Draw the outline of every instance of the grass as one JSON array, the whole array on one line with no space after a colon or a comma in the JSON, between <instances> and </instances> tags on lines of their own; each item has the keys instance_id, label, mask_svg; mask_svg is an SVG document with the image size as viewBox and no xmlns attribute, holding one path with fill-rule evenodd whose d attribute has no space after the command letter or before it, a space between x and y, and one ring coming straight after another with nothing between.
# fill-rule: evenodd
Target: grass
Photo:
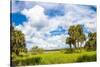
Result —
<instances>
[{"instance_id":1,"label":"grass","mask_svg":"<svg viewBox=\"0 0 100 67\"><path fill-rule=\"evenodd\" d=\"M66 54L68 53L57 52L53 52L40 54L35 55L31 54L28 54L26 57L26 55L22 57L16 57L16 60L14 61L15 63L15 65L33 65L46 64L56 64L69 63L82 62L87 62L96 61L96 51L92 51L90 52L86 52L74 53L70 53Z\"/></svg>"},{"instance_id":2,"label":"grass","mask_svg":"<svg viewBox=\"0 0 100 67\"><path fill-rule=\"evenodd\" d=\"M74 63L74 62L79 62L79 59L80 59L80 62L82 60L84 61L84 58L82 59L82 57L86 56L86 57L88 57L88 58L91 57L90 59L91 59L91 60L89 60L89 61L92 61L92 57L91 56L97 55L96 54L94 50L93 52L83 52L83 53L71 53L71 54L64 54L64 53L58 52L58 53L41 54L41 55L37 55L37 56L40 56L43 59L41 61L43 64L56 64L57 63L57 64L60 64L60 63ZM95 56L96 57L96 56ZM88 60L87 60L88 61Z\"/></svg>"}]
</instances>

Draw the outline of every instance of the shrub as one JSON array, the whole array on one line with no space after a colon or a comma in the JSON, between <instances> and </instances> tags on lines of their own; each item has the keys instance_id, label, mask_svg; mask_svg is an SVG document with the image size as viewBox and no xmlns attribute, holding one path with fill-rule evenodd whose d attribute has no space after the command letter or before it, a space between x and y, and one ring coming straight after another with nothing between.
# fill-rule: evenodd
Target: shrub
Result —
<instances>
[{"instance_id":1,"label":"shrub","mask_svg":"<svg viewBox=\"0 0 100 67\"><path fill-rule=\"evenodd\" d=\"M73 53L74 52L73 48L72 50L68 49L66 49L65 53Z\"/></svg>"},{"instance_id":2,"label":"shrub","mask_svg":"<svg viewBox=\"0 0 100 67\"><path fill-rule=\"evenodd\" d=\"M15 60L13 62L12 66L19 66L24 65L22 66L27 65L37 65L41 63L41 59L43 58L40 57L28 57L24 58L18 58Z\"/></svg>"},{"instance_id":3,"label":"shrub","mask_svg":"<svg viewBox=\"0 0 100 67\"><path fill-rule=\"evenodd\" d=\"M93 62L91 61L96 61L96 54L93 55L89 56L91 55L86 55L80 56L77 60L77 62L91 62L89 61Z\"/></svg>"},{"instance_id":4,"label":"shrub","mask_svg":"<svg viewBox=\"0 0 100 67\"><path fill-rule=\"evenodd\" d=\"M41 48L32 48L30 52L33 54L41 54L45 51Z\"/></svg>"}]
</instances>

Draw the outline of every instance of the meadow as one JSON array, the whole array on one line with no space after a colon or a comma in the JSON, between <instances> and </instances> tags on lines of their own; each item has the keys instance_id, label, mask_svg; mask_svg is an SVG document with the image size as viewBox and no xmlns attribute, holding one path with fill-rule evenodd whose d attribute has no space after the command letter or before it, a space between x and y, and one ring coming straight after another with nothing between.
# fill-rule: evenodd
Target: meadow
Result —
<instances>
[{"instance_id":1,"label":"meadow","mask_svg":"<svg viewBox=\"0 0 100 67\"><path fill-rule=\"evenodd\" d=\"M77 53L73 52L75 53L64 53L59 51L57 52L51 51L47 53L37 54L35 55L31 53L28 53L17 57L17 55L14 61L13 59L14 64L13 62L13 64L18 66L23 65L37 65L52 64L63 64L61 63L65 64L63 63L69 63L84 62L91 62L96 61L96 51L91 51L87 52L87 51Z\"/></svg>"}]
</instances>

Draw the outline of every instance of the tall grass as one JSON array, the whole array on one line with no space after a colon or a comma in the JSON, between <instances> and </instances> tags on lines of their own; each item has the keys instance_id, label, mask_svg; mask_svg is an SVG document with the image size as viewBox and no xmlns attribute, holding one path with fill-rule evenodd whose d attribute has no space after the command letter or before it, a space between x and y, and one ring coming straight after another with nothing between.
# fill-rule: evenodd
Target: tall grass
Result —
<instances>
[{"instance_id":1,"label":"tall grass","mask_svg":"<svg viewBox=\"0 0 100 67\"><path fill-rule=\"evenodd\" d=\"M18 58L14 61L13 62L14 67L15 66L26 65L36 65L40 64L41 60L41 57L26 57L24 58Z\"/></svg>"},{"instance_id":2,"label":"tall grass","mask_svg":"<svg viewBox=\"0 0 100 67\"><path fill-rule=\"evenodd\" d=\"M52 52L45 54L39 54L35 55L31 54L27 56L21 57L17 57L16 60L14 60L15 65L33 65L46 64L56 64L69 63L81 62L85 62L96 61L96 52L94 51L90 51L92 52L87 52L73 53L68 53L68 54L60 52L56 52L50 53Z\"/></svg>"},{"instance_id":3,"label":"tall grass","mask_svg":"<svg viewBox=\"0 0 100 67\"><path fill-rule=\"evenodd\" d=\"M96 54L95 53L93 54L85 54L81 56L77 59L77 62L92 62L97 60Z\"/></svg>"}]
</instances>

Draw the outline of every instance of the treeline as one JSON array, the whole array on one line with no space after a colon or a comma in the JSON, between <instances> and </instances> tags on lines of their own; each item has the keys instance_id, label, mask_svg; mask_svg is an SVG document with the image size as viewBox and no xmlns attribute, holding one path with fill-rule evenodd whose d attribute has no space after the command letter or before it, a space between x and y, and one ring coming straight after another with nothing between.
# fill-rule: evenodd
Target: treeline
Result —
<instances>
[{"instance_id":1,"label":"treeline","mask_svg":"<svg viewBox=\"0 0 100 67\"><path fill-rule=\"evenodd\" d=\"M81 50L81 48L87 49L86 50L96 50L96 32L94 32L92 33L91 31L86 38L86 35L84 34L83 30L85 30L83 29L83 25L78 24L78 25L73 25L69 27L69 29L68 29L68 35L70 36L66 38L66 44L69 44L71 52L72 51L72 49L80 49ZM83 46L83 44L85 45ZM73 48L72 46L74 46ZM84 43L85 43L85 44Z\"/></svg>"}]
</instances>

